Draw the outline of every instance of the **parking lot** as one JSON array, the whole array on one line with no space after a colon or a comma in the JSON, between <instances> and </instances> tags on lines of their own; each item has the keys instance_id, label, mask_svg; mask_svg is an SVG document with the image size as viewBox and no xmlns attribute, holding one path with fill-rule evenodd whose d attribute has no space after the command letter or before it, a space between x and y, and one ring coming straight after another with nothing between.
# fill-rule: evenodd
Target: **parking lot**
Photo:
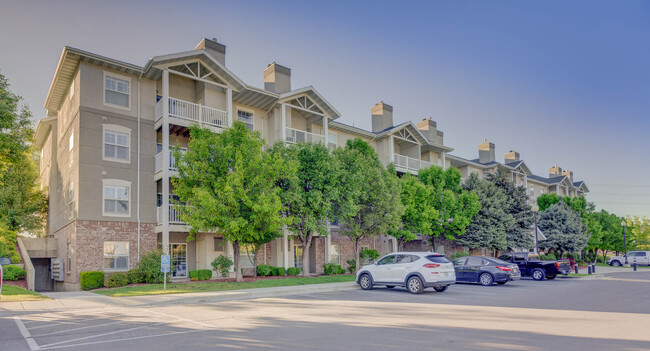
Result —
<instances>
[{"instance_id":1,"label":"parking lot","mask_svg":"<svg viewBox=\"0 0 650 351\"><path fill-rule=\"evenodd\" d=\"M565 279L538 282L526 279L500 286L454 285L447 292L437 293L428 288L422 295L411 295L403 289L378 288L370 291L355 289L336 292L260 299L151 307L28 313L12 316L3 315L1 321L1 350L116 350L171 350L257 349L274 350L392 350L406 348L426 348L475 350L496 349L539 350L551 349L632 350L650 349L650 334L644 330L650 325L650 304L645 297L650 288L650 272L615 273L599 280Z\"/></svg>"}]
</instances>

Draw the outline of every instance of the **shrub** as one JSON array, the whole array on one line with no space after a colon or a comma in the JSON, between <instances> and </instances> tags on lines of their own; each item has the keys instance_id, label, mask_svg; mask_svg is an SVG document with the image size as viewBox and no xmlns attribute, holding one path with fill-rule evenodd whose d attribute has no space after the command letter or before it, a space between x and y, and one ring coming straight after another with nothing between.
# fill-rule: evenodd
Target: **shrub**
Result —
<instances>
[{"instance_id":1,"label":"shrub","mask_svg":"<svg viewBox=\"0 0 650 351\"><path fill-rule=\"evenodd\" d=\"M556 260L556 258L555 254L551 253L552 254L540 254L540 260Z\"/></svg>"},{"instance_id":2,"label":"shrub","mask_svg":"<svg viewBox=\"0 0 650 351\"><path fill-rule=\"evenodd\" d=\"M340 265L333 263L326 263L328 264L324 264L324 272L326 275L343 274L345 273L345 270Z\"/></svg>"},{"instance_id":3,"label":"shrub","mask_svg":"<svg viewBox=\"0 0 650 351\"><path fill-rule=\"evenodd\" d=\"M223 255L220 255L213 260L211 264L214 270L219 271L217 272L221 273L222 277L226 277L228 273L229 268L233 265L233 261L231 260L227 257Z\"/></svg>"},{"instance_id":4,"label":"shrub","mask_svg":"<svg viewBox=\"0 0 650 351\"><path fill-rule=\"evenodd\" d=\"M16 232L8 229L4 224L0 223L0 257L6 257L10 258L11 262L15 264L20 263L20 256L15 248L17 240Z\"/></svg>"},{"instance_id":5,"label":"shrub","mask_svg":"<svg viewBox=\"0 0 650 351\"><path fill-rule=\"evenodd\" d=\"M199 270L198 271L198 278L200 281L205 280L210 280L212 277L212 270L208 269L201 269Z\"/></svg>"},{"instance_id":6,"label":"shrub","mask_svg":"<svg viewBox=\"0 0 650 351\"><path fill-rule=\"evenodd\" d=\"M257 266L257 274L260 276L266 276L277 275L273 273L278 271L276 271L277 268L269 265L263 264Z\"/></svg>"},{"instance_id":7,"label":"shrub","mask_svg":"<svg viewBox=\"0 0 650 351\"><path fill-rule=\"evenodd\" d=\"M106 281L106 286L109 288L119 287L127 285L129 282L129 277L127 273L121 272L114 272L116 273L111 273L108 277Z\"/></svg>"},{"instance_id":8,"label":"shrub","mask_svg":"<svg viewBox=\"0 0 650 351\"><path fill-rule=\"evenodd\" d=\"M19 266L13 265L7 265L2 268L3 270L3 279L9 281L15 281L19 279L24 277L26 272L21 268Z\"/></svg>"},{"instance_id":9,"label":"shrub","mask_svg":"<svg viewBox=\"0 0 650 351\"><path fill-rule=\"evenodd\" d=\"M90 271L86 272L81 272L80 277L81 288L84 290L89 290L96 289L100 288L104 286L104 272L100 271Z\"/></svg>"},{"instance_id":10,"label":"shrub","mask_svg":"<svg viewBox=\"0 0 650 351\"><path fill-rule=\"evenodd\" d=\"M350 259L345 262L348 264L348 271L351 273L355 273L356 271L356 260L354 259Z\"/></svg>"},{"instance_id":11,"label":"shrub","mask_svg":"<svg viewBox=\"0 0 650 351\"><path fill-rule=\"evenodd\" d=\"M600 263L605 263L605 261L603 257L604 256L599 255L598 257L597 255L597 262Z\"/></svg>"},{"instance_id":12,"label":"shrub","mask_svg":"<svg viewBox=\"0 0 650 351\"><path fill-rule=\"evenodd\" d=\"M380 256L379 252L377 250L373 249L364 249L360 251L360 259L362 259L368 262L372 262Z\"/></svg>"},{"instance_id":13,"label":"shrub","mask_svg":"<svg viewBox=\"0 0 650 351\"><path fill-rule=\"evenodd\" d=\"M149 283L162 283L164 278L164 274L161 270L161 260L162 252L158 250L150 252L141 257L137 270L144 275L144 282ZM171 277L171 274L167 274L167 281L170 281ZM169 271L173 271L173 264Z\"/></svg>"},{"instance_id":14,"label":"shrub","mask_svg":"<svg viewBox=\"0 0 650 351\"><path fill-rule=\"evenodd\" d=\"M286 270L287 275L292 276L296 276L300 274L301 273L301 269L298 267L291 267Z\"/></svg>"},{"instance_id":15,"label":"shrub","mask_svg":"<svg viewBox=\"0 0 650 351\"><path fill-rule=\"evenodd\" d=\"M137 269L132 269L128 271L128 277L129 283L133 284L137 284L142 283L145 281L145 275Z\"/></svg>"},{"instance_id":16,"label":"shrub","mask_svg":"<svg viewBox=\"0 0 650 351\"><path fill-rule=\"evenodd\" d=\"M195 281L199 280L198 279L198 270L191 270L188 272L190 280Z\"/></svg>"},{"instance_id":17,"label":"shrub","mask_svg":"<svg viewBox=\"0 0 650 351\"><path fill-rule=\"evenodd\" d=\"M279 267L271 266L272 271L271 274L273 276L279 276Z\"/></svg>"},{"instance_id":18,"label":"shrub","mask_svg":"<svg viewBox=\"0 0 650 351\"><path fill-rule=\"evenodd\" d=\"M277 269L277 274L278 272L277 276L285 276L285 268L283 267L276 267Z\"/></svg>"},{"instance_id":19,"label":"shrub","mask_svg":"<svg viewBox=\"0 0 650 351\"><path fill-rule=\"evenodd\" d=\"M471 255L470 252L466 251L458 251L451 255L450 254L449 260L453 261L461 257L469 256Z\"/></svg>"}]
</instances>

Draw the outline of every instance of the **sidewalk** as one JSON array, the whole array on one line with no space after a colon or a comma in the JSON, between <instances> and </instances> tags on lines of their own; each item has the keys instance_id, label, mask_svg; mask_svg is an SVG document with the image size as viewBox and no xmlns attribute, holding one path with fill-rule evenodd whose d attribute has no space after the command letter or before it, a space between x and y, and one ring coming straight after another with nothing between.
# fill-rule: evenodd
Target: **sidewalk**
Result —
<instances>
[{"instance_id":1,"label":"sidewalk","mask_svg":"<svg viewBox=\"0 0 650 351\"><path fill-rule=\"evenodd\" d=\"M26 312L48 311L48 312L80 309L97 310L120 307L139 307L207 303L223 301L251 299L338 291L358 288L355 282L345 282L341 283L334 283L290 286L207 292L152 295L121 297L111 297L86 291L41 293L54 300L37 301L9 302L0 303L0 316L19 314Z\"/></svg>"}]
</instances>

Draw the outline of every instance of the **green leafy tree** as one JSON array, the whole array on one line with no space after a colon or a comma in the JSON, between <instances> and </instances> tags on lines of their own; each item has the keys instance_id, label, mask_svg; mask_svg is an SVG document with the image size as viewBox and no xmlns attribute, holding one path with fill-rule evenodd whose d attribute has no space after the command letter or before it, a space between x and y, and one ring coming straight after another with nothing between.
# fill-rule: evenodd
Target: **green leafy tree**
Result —
<instances>
[{"instance_id":1,"label":"green leafy tree","mask_svg":"<svg viewBox=\"0 0 650 351\"><path fill-rule=\"evenodd\" d=\"M10 91L7 79L0 73L0 221L5 223L9 230L18 232L25 231L35 231L42 228L47 210L47 199L43 191L39 189L37 158L31 148L33 140L33 134L31 114L27 106L19 107L21 98Z\"/></svg>"},{"instance_id":2,"label":"green leafy tree","mask_svg":"<svg viewBox=\"0 0 650 351\"><path fill-rule=\"evenodd\" d=\"M360 268L359 255L360 241L367 237L373 237L394 231L399 227L403 209L400 198L400 188L398 179L393 169L385 169L379 160L375 150L366 142L358 138L348 141L345 147L336 149L334 154L339 166L339 195L334 202L334 215L338 219L342 235L350 238L354 246L356 267Z\"/></svg>"},{"instance_id":3,"label":"green leafy tree","mask_svg":"<svg viewBox=\"0 0 650 351\"><path fill-rule=\"evenodd\" d=\"M604 261L609 251L615 251L620 248L621 252L623 249L623 236L621 222L624 219L602 209L600 212L595 212L590 215L590 220L594 220L598 222L600 229L596 238L597 239L593 239L594 235L591 236L588 243L588 249L593 250L595 254L600 250L602 251Z\"/></svg>"},{"instance_id":4,"label":"green leafy tree","mask_svg":"<svg viewBox=\"0 0 650 351\"><path fill-rule=\"evenodd\" d=\"M633 249L640 250L650 250L650 221L647 217L633 216L629 216L625 219L626 221L626 229L631 235L631 239L632 240L628 239L628 243L632 242L632 246L628 246Z\"/></svg>"},{"instance_id":5,"label":"green leafy tree","mask_svg":"<svg viewBox=\"0 0 650 351\"><path fill-rule=\"evenodd\" d=\"M442 235L448 240L454 240L454 238L462 236L481 208L481 204L478 197L475 193L466 191L460 186L461 179L461 175L457 168L451 167L445 170L437 166L432 167L418 171L418 177L425 185L431 189L430 195L432 197L429 203L438 213L438 218L432 222L431 231L431 240L433 249L435 252L434 238L438 237Z\"/></svg>"},{"instance_id":6,"label":"green leafy tree","mask_svg":"<svg viewBox=\"0 0 650 351\"><path fill-rule=\"evenodd\" d=\"M463 235L456 238L455 241L460 245L470 248L489 248L497 250L505 250L507 247L507 237L506 230L514 226L515 222L514 217L507 211L512 202L505 193L492 182L478 178L476 174L472 173L463 186L465 190L476 193L481 204L481 208Z\"/></svg>"},{"instance_id":7,"label":"green leafy tree","mask_svg":"<svg viewBox=\"0 0 650 351\"><path fill-rule=\"evenodd\" d=\"M208 129L195 126L190 127L190 135L189 150L184 155L176 149L173 156L177 159L178 178L172 179L175 191L181 201L187 204L180 213L182 218L191 228L188 240L193 240L198 231L220 232L233 245L236 277L237 281L243 281L240 266L240 245L267 241L269 233L279 237L280 228L291 220L282 216L282 205L277 182L282 172L295 172L295 166L279 157L275 157L262 150L264 142L258 132L251 133L242 122L235 122L232 127L220 133L215 133Z\"/></svg>"},{"instance_id":8,"label":"green leafy tree","mask_svg":"<svg viewBox=\"0 0 650 351\"><path fill-rule=\"evenodd\" d=\"M586 232L586 227L583 223L579 214L571 209L563 200L552 205L543 212L541 212L538 222L538 226L544 233L547 239L539 243L539 246L548 252L557 252L561 254L569 252L580 252L586 247L589 238Z\"/></svg>"},{"instance_id":9,"label":"green leafy tree","mask_svg":"<svg viewBox=\"0 0 650 351\"><path fill-rule=\"evenodd\" d=\"M544 211L552 205L560 201L560 197L556 194L546 193L547 194L543 194L537 198L537 202L539 211Z\"/></svg>"},{"instance_id":10,"label":"green leafy tree","mask_svg":"<svg viewBox=\"0 0 650 351\"><path fill-rule=\"evenodd\" d=\"M512 216L514 220L511 226L506 228L507 247L510 249L520 248L527 249L534 247L534 239L532 230L534 219L531 205L529 205L529 198L523 186L515 186L512 182L508 180L508 175L504 170L498 169L496 173L488 173L487 180L493 183L509 198L510 202L506 212Z\"/></svg>"},{"instance_id":11,"label":"green leafy tree","mask_svg":"<svg viewBox=\"0 0 650 351\"><path fill-rule=\"evenodd\" d=\"M433 200L432 192L432 188L425 185L416 177L406 174L400 178L401 190L401 201L404 208L404 212L401 218L401 226L390 234L398 240L399 249L402 250L404 243L416 239L417 234L430 236L433 234L432 229L432 225L438 220L438 212L430 202Z\"/></svg>"},{"instance_id":12,"label":"green leafy tree","mask_svg":"<svg viewBox=\"0 0 650 351\"><path fill-rule=\"evenodd\" d=\"M278 143L271 150L271 154L289 160L297 165L297 172L285 172L278 183L281 190L280 194L287 216L292 219L288 225L289 230L302 242L303 251L302 262L302 274L308 277L310 264L309 248L315 235L328 236L328 224L332 216L332 204L338 195L338 172L337 163L327 147L321 144L303 143L286 146Z\"/></svg>"}]
</instances>

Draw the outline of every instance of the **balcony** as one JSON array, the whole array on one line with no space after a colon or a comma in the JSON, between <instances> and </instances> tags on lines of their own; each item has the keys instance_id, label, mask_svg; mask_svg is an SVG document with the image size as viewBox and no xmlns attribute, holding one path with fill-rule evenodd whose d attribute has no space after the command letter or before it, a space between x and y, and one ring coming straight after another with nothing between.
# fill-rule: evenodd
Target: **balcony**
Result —
<instances>
[{"instance_id":1,"label":"balcony","mask_svg":"<svg viewBox=\"0 0 650 351\"><path fill-rule=\"evenodd\" d=\"M434 163L414 158L398 154L394 154L394 163L396 168L405 170L417 173L421 169L429 168L430 166L434 165Z\"/></svg>"},{"instance_id":2,"label":"balcony","mask_svg":"<svg viewBox=\"0 0 650 351\"><path fill-rule=\"evenodd\" d=\"M180 216L181 210L184 206L174 205L169 203L168 207L167 216L169 216L169 225L184 225L185 223L181 220ZM161 226L163 219L163 206L157 206L157 223ZM179 206L181 208L175 208Z\"/></svg>"},{"instance_id":3,"label":"balcony","mask_svg":"<svg viewBox=\"0 0 650 351\"><path fill-rule=\"evenodd\" d=\"M326 138L322 135L300 130L295 129L286 127L286 142L291 143L324 143Z\"/></svg>"},{"instance_id":4,"label":"balcony","mask_svg":"<svg viewBox=\"0 0 650 351\"><path fill-rule=\"evenodd\" d=\"M214 127L225 128L228 126L228 112L217 109L194 103L169 97L169 112L170 122L180 123L180 125L188 126L192 123ZM162 99L156 103L155 111L156 115L156 122L162 118L163 114L163 99Z\"/></svg>"},{"instance_id":5,"label":"balcony","mask_svg":"<svg viewBox=\"0 0 650 351\"><path fill-rule=\"evenodd\" d=\"M163 155L162 151L155 155L155 173L158 173L162 171ZM168 170L172 172L176 172L177 170L176 165L176 161L173 155L173 151L169 150L170 157L169 162L169 166ZM184 149L180 149L181 153L185 154L186 150Z\"/></svg>"}]
</instances>

